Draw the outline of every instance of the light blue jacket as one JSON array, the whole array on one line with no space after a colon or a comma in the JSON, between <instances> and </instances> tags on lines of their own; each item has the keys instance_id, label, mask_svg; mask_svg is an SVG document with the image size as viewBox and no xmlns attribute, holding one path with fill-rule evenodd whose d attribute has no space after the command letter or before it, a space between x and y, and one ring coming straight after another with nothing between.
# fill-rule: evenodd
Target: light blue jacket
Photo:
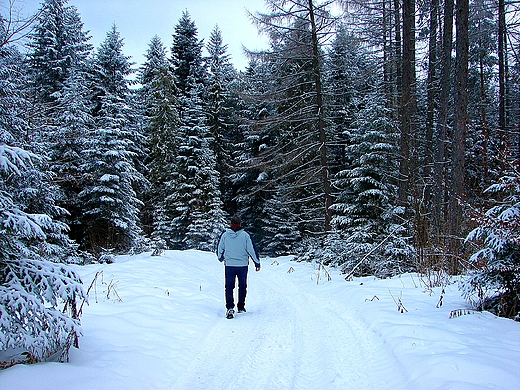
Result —
<instances>
[{"instance_id":1,"label":"light blue jacket","mask_svg":"<svg viewBox=\"0 0 520 390\"><path fill-rule=\"evenodd\" d=\"M260 261L258 252L249 234L242 229L235 231L231 229L227 229L220 238L217 249L217 254L219 261L223 262L224 260L226 266L237 266L241 267L243 266L247 267L249 263L249 256L252 259L256 267L260 267Z\"/></svg>"}]
</instances>

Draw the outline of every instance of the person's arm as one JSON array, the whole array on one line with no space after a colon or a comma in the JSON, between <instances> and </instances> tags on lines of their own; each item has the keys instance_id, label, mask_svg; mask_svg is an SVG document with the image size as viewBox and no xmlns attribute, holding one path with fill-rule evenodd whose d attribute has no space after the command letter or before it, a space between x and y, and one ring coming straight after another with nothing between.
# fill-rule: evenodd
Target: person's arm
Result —
<instances>
[{"instance_id":1,"label":"person's arm","mask_svg":"<svg viewBox=\"0 0 520 390\"><path fill-rule=\"evenodd\" d=\"M223 238L223 236L225 232L223 232L219 238L216 252L218 259L220 262L224 262L225 258L224 256L225 248L225 241Z\"/></svg>"},{"instance_id":2,"label":"person's arm","mask_svg":"<svg viewBox=\"0 0 520 390\"><path fill-rule=\"evenodd\" d=\"M258 251L254 242L248 233L247 248L247 250L250 257L252 258L255 265L256 271L259 271L261 267L260 261L260 257Z\"/></svg>"}]
</instances>

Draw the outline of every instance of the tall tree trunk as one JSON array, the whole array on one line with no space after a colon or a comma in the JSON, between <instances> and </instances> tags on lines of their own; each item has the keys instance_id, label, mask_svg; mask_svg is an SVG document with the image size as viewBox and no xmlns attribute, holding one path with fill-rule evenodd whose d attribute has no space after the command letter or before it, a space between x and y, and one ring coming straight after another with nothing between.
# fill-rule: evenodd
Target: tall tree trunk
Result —
<instances>
[{"instance_id":1,"label":"tall tree trunk","mask_svg":"<svg viewBox=\"0 0 520 390\"><path fill-rule=\"evenodd\" d=\"M400 110L401 126L400 151L399 186L399 204L408 207L408 202L409 190L412 179L412 175L415 169L413 143L416 138L415 129L415 115L416 107L415 84L416 79L415 74L415 0L405 0L403 3L403 44L402 67L402 86Z\"/></svg>"},{"instance_id":2,"label":"tall tree trunk","mask_svg":"<svg viewBox=\"0 0 520 390\"><path fill-rule=\"evenodd\" d=\"M402 92L402 67L401 63L402 59L402 46L401 27L400 4L400 0L394 0L394 20L395 42L394 44L395 48L394 58L393 62L395 65L395 74L396 96L395 94L392 108L398 107L400 105L400 101Z\"/></svg>"},{"instance_id":3,"label":"tall tree trunk","mask_svg":"<svg viewBox=\"0 0 520 390\"><path fill-rule=\"evenodd\" d=\"M434 127L435 99L438 89L437 84L437 78L438 56L437 52L438 40L438 16L439 0L431 0L430 11L430 21L429 25L430 29L429 43L427 85L427 107L426 130L426 146L427 152L425 158L425 175L429 183L430 180L428 178L431 173L434 157L433 138Z\"/></svg>"},{"instance_id":4,"label":"tall tree trunk","mask_svg":"<svg viewBox=\"0 0 520 390\"><path fill-rule=\"evenodd\" d=\"M505 67L506 69L505 60L506 30L505 17L505 0L498 0L498 54L499 76L499 121L498 125L500 133L501 145L501 150L505 147L504 143L506 131L506 86Z\"/></svg>"},{"instance_id":5,"label":"tall tree trunk","mask_svg":"<svg viewBox=\"0 0 520 390\"><path fill-rule=\"evenodd\" d=\"M391 62L392 56L391 33L390 10L387 9L387 1L383 1L382 5L383 9L383 76L386 101L386 106L390 107L392 92L391 81L392 69Z\"/></svg>"},{"instance_id":6,"label":"tall tree trunk","mask_svg":"<svg viewBox=\"0 0 520 390\"><path fill-rule=\"evenodd\" d=\"M486 108L487 96L485 84L484 61L483 57L481 54L479 57L479 73L480 89L481 119L481 123L483 143L482 145L483 151L482 150L483 166L482 165L483 172L482 182L481 184L483 188L487 187L488 167L488 134L487 115ZM479 47L483 46L482 45L481 36L479 33Z\"/></svg>"},{"instance_id":7,"label":"tall tree trunk","mask_svg":"<svg viewBox=\"0 0 520 390\"><path fill-rule=\"evenodd\" d=\"M438 92L437 78L438 58L438 24L439 0L431 0L430 9L430 20L429 26L430 30L428 60L427 89L427 106L426 129L426 151L424 167L424 176L427 187L424 192L424 200L420 212L424 217L419 221L421 224L419 241L425 245L429 239L429 231L428 220L426 216L431 207L432 189L432 175L434 156L434 147L433 138L435 123L435 99Z\"/></svg>"},{"instance_id":8,"label":"tall tree trunk","mask_svg":"<svg viewBox=\"0 0 520 390\"><path fill-rule=\"evenodd\" d=\"M468 70L469 39L468 32L469 6L469 0L457 0L456 27L456 51L454 117L452 151L451 178L451 189L449 206L450 226L450 249L451 259L450 270L453 274L459 271L459 257L461 253L461 232L463 211L462 208L462 203L465 196L465 144L467 132Z\"/></svg>"},{"instance_id":9,"label":"tall tree trunk","mask_svg":"<svg viewBox=\"0 0 520 390\"><path fill-rule=\"evenodd\" d=\"M313 54L312 65L314 75L316 92L316 105L319 135L320 153L320 158L324 195L325 219L325 223L324 227L326 232L331 231L331 212L330 207L332 204L331 188L327 155L326 138L323 115L324 115L322 84L322 76L320 68L319 53L319 45L315 18L313 1L309 0L309 6Z\"/></svg>"},{"instance_id":10,"label":"tall tree trunk","mask_svg":"<svg viewBox=\"0 0 520 390\"><path fill-rule=\"evenodd\" d=\"M450 83L453 32L453 22L454 0L445 0L444 7L444 14L441 67L440 82L439 104L435 138L434 169L433 173L434 179L434 194L432 216L432 224L436 231L436 236L438 245L442 245L442 237L445 232L445 222L444 203L446 187L446 146L448 114L449 109L451 82Z\"/></svg>"}]
</instances>

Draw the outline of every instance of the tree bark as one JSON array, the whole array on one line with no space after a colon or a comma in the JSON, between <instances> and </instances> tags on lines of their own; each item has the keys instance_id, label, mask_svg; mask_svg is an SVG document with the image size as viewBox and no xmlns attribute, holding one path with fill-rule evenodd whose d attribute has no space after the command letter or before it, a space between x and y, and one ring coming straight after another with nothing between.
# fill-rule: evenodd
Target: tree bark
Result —
<instances>
[{"instance_id":1,"label":"tree bark","mask_svg":"<svg viewBox=\"0 0 520 390\"><path fill-rule=\"evenodd\" d=\"M438 91L437 82L436 84L437 78L438 56L437 52L438 40L438 16L439 0L431 0L430 11L430 21L429 25L430 29L428 59L427 90L427 109L426 132L426 146L425 167L425 176L428 183L431 183L430 178L434 158L433 135L434 130L435 98ZM431 191L426 191L428 198Z\"/></svg>"},{"instance_id":2,"label":"tree bark","mask_svg":"<svg viewBox=\"0 0 520 390\"><path fill-rule=\"evenodd\" d=\"M451 258L450 271L456 274L459 270L459 257L461 253L462 218L463 214L462 203L465 196L465 146L467 131L468 70L469 39L468 34L469 0L457 0L456 27L456 49L455 84L454 113L453 138L452 146L451 185L449 208L450 224L450 252Z\"/></svg>"},{"instance_id":3,"label":"tree bark","mask_svg":"<svg viewBox=\"0 0 520 390\"><path fill-rule=\"evenodd\" d=\"M309 12L311 27L311 34L313 54L312 65L314 75L316 92L316 106L317 122L319 134L320 156L321 169L322 175L324 194L325 220L324 228L326 233L331 230L331 212L330 208L332 204L331 188L328 163L326 141L325 125L323 116L324 114L322 85L319 55L319 46L316 23L314 13L314 8L313 1L309 0Z\"/></svg>"},{"instance_id":4,"label":"tree bark","mask_svg":"<svg viewBox=\"0 0 520 390\"><path fill-rule=\"evenodd\" d=\"M416 137L415 130L415 116L416 106L415 85L416 81L415 70L415 0L404 0L403 5L403 42L402 65L402 82L401 103L400 107L401 115L400 161L399 176L399 204L407 208L408 204L409 189L415 167L416 168L414 160L413 142Z\"/></svg>"},{"instance_id":5,"label":"tree bark","mask_svg":"<svg viewBox=\"0 0 520 390\"><path fill-rule=\"evenodd\" d=\"M400 103L400 100L402 92L402 68L401 64L402 58L402 44L401 29L402 27L400 11L400 0L394 0L394 20L395 40L394 47L395 45L395 50L393 62L395 65L395 82L397 94L394 98L393 103L393 107L397 107Z\"/></svg>"},{"instance_id":6,"label":"tree bark","mask_svg":"<svg viewBox=\"0 0 520 390\"><path fill-rule=\"evenodd\" d=\"M454 0L445 0L444 7L444 15L441 65L439 103L435 138L434 169L433 173L434 179L434 194L432 216L432 226L435 228L438 244L442 244L442 237L445 233L445 222L444 203L446 187L446 143L448 115L450 100L449 100L451 85L450 80L452 51L453 31L453 24Z\"/></svg>"},{"instance_id":7,"label":"tree bark","mask_svg":"<svg viewBox=\"0 0 520 390\"><path fill-rule=\"evenodd\" d=\"M418 245L422 247L427 245L430 241L430 233L431 217L428 217L431 207L433 182L432 176L434 157L434 143L433 139L435 123L435 107L436 97L438 93L437 75L438 61L438 24L439 0L431 0L429 27L430 33L429 37L428 58L427 89L426 141L426 147L424 161L424 181L426 185L424 192L424 199L420 205L419 212L420 214L417 219L418 227Z\"/></svg>"},{"instance_id":8,"label":"tree bark","mask_svg":"<svg viewBox=\"0 0 520 390\"><path fill-rule=\"evenodd\" d=\"M500 137L503 141L506 130L506 89L505 66L505 42L506 38L505 15L505 0L498 0L498 55L499 77L499 131L501 132Z\"/></svg>"},{"instance_id":9,"label":"tree bark","mask_svg":"<svg viewBox=\"0 0 520 390\"><path fill-rule=\"evenodd\" d=\"M482 149L483 149L482 154L483 161L482 164L483 174L482 181L482 185L484 188L487 187L488 170L488 142L489 134L488 136L487 113L486 108L487 96L485 82L484 63L482 54L479 59L479 70L480 92L481 118L482 138L483 138ZM482 45L481 38L479 34L479 47L483 46Z\"/></svg>"}]
</instances>

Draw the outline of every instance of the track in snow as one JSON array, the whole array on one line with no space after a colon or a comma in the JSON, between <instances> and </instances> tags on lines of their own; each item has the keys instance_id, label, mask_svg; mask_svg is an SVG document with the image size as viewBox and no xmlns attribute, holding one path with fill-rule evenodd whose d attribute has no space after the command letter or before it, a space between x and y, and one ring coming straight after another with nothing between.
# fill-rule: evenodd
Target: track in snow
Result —
<instances>
[{"instance_id":1,"label":"track in snow","mask_svg":"<svg viewBox=\"0 0 520 390\"><path fill-rule=\"evenodd\" d=\"M383 349L374 342L368 332L360 328L355 318L329 297L320 299L320 287L310 283L309 291L303 291L293 282L293 278L305 276L286 273L282 267L265 265L260 274L250 273L248 291L248 313L238 315L232 320L225 319L222 308L222 319L217 321L206 336L190 354L193 358L171 388L177 389L372 389L376 386L390 387L390 383L373 383L370 379L370 373L377 370L381 379L381 371L387 370L389 380L399 385L399 374L394 367L395 359L385 354ZM341 300L349 297L336 297Z\"/></svg>"}]
</instances>

